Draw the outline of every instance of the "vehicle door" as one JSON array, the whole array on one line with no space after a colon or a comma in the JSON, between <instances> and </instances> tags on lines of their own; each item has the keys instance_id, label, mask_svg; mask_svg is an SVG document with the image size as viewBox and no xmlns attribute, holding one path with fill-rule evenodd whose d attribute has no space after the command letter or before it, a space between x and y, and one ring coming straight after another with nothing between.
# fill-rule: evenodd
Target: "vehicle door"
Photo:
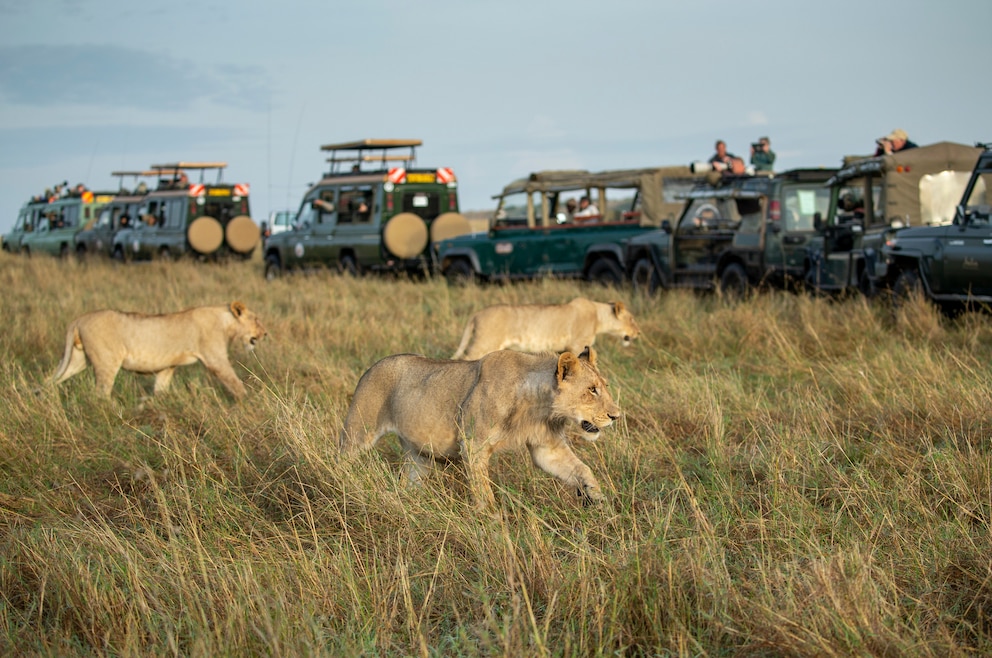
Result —
<instances>
[{"instance_id":1,"label":"vehicle door","mask_svg":"<svg viewBox=\"0 0 992 658\"><path fill-rule=\"evenodd\" d=\"M769 222L765 250L767 267L794 277L801 277L804 271L807 249L811 241L817 234L813 223L817 212L821 217L826 216L830 205L830 188L816 182L806 183L783 183L776 198L771 200L768 216Z\"/></svg>"},{"instance_id":2,"label":"vehicle door","mask_svg":"<svg viewBox=\"0 0 992 658\"><path fill-rule=\"evenodd\" d=\"M671 263L675 277L710 278L715 275L719 257L731 243L733 233L727 229L736 224L740 218L734 200L725 196L696 196L690 199L673 233L671 243Z\"/></svg>"},{"instance_id":3,"label":"vehicle door","mask_svg":"<svg viewBox=\"0 0 992 658\"><path fill-rule=\"evenodd\" d=\"M294 245L294 253L303 265L318 265L335 266L338 260L338 250L333 240L339 219L338 192L337 188L325 188L305 202L300 212L300 220L304 229Z\"/></svg>"},{"instance_id":4,"label":"vehicle door","mask_svg":"<svg viewBox=\"0 0 992 658\"><path fill-rule=\"evenodd\" d=\"M334 233L334 248L328 256L335 262L339 261L342 249L353 252L360 267L365 267L377 264L381 261L380 252L380 237L376 219L381 213L381 197L376 194L378 186L367 185L342 186L339 191L337 221Z\"/></svg>"},{"instance_id":5,"label":"vehicle door","mask_svg":"<svg viewBox=\"0 0 992 658\"><path fill-rule=\"evenodd\" d=\"M955 224L948 227L944 240L945 281L946 293L961 294L992 295L992 172L975 176L974 184L969 184L968 197L958 210Z\"/></svg>"},{"instance_id":6,"label":"vehicle door","mask_svg":"<svg viewBox=\"0 0 992 658\"><path fill-rule=\"evenodd\" d=\"M528 216L531 212L535 217L540 217L540 203L541 193L519 192L502 197L496 213L494 225L493 239L487 244L479 246L485 249L487 253L478 253L482 270L495 276L508 275L526 275L533 276L543 272L552 272L551 258L544 248L549 228L540 226L535 218L533 229L529 224Z\"/></svg>"}]
</instances>

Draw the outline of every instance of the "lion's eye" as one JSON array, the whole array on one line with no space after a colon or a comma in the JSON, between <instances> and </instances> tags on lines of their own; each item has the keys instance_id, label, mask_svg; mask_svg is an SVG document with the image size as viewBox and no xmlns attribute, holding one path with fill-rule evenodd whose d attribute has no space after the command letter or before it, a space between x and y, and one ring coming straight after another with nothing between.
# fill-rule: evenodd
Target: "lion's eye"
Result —
<instances>
[{"instance_id":1,"label":"lion's eye","mask_svg":"<svg viewBox=\"0 0 992 658\"><path fill-rule=\"evenodd\" d=\"M599 392L598 387L594 386L589 388L590 393L594 395L595 396L599 396Z\"/></svg>"}]
</instances>

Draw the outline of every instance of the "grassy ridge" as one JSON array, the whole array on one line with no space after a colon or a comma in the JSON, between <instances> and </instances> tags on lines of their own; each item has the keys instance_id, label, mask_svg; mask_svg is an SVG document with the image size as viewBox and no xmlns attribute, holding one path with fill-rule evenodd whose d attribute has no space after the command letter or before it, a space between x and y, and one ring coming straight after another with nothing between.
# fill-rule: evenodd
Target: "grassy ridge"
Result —
<instances>
[{"instance_id":1,"label":"grassy ridge","mask_svg":"<svg viewBox=\"0 0 992 658\"><path fill-rule=\"evenodd\" d=\"M264 283L258 263L217 266L182 263L121 267L5 257L0 259L3 406L0 414L0 652L24 654L515 655L679 654L948 656L992 653L992 387L992 322L983 315L946 321L924 306L910 306L896 318L859 300L837 303L786 295L763 295L735 306L715 297L674 293L651 299L563 282L450 289L443 282L305 275ZM336 434L359 375L382 355L408 351L449 357L471 311L496 302L562 302L578 295L628 302L645 335L629 350L604 337L599 362L625 415L600 441L575 447L600 480L609 503L587 510L521 454L500 455L491 469L501 517L475 517L458 466L437 470L421 490L406 490L397 476L400 454L391 441L350 469L336 464ZM95 397L91 370L54 389L39 386L61 359L66 323L83 312L105 307L160 312L241 299L260 314L271 335L250 355L231 350L250 395L237 404L200 365L178 369L170 394L150 399L151 378L122 372L110 402Z\"/></svg>"}]
</instances>

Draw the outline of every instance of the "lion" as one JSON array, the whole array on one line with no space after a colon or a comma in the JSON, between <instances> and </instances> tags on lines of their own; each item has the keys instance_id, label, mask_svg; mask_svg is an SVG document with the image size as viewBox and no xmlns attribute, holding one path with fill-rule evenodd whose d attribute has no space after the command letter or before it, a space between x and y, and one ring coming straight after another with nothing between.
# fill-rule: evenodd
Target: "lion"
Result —
<instances>
[{"instance_id":1,"label":"lion","mask_svg":"<svg viewBox=\"0 0 992 658\"><path fill-rule=\"evenodd\" d=\"M579 353L583 347L593 345L597 334L608 334L621 337L625 347L638 337L640 330L633 316L622 302L603 303L579 297L565 304L553 305L530 304L526 305L494 305L478 311L468 321L459 346L452 359L476 360L487 353L503 349L512 349L535 353L550 351Z\"/></svg>"},{"instance_id":2,"label":"lion","mask_svg":"<svg viewBox=\"0 0 992 658\"><path fill-rule=\"evenodd\" d=\"M68 327L63 358L51 382L56 385L83 371L89 362L94 368L97 388L104 397L109 397L118 372L122 369L140 373L155 374L154 394L168 390L176 367L200 362L221 381L233 396L240 399L247 391L232 367L227 354L230 343L240 340L250 352L266 332L257 316L238 300L227 305L194 307L177 313L154 315L106 310L95 311L78 317Z\"/></svg>"},{"instance_id":3,"label":"lion","mask_svg":"<svg viewBox=\"0 0 992 658\"><path fill-rule=\"evenodd\" d=\"M590 442L619 417L620 411L596 365L596 353L588 347L582 354L531 354L506 350L493 352L476 361L438 360L410 353L385 357L367 370L358 383L339 438L341 451L347 457L373 446L385 433L397 434L408 460L407 474L411 483L419 483L432 459L463 461L470 490L478 508L488 508L496 503L489 479L489 459L494 452L527 447L534 464L576 492L586 505L604 500L594 473L573 452L566 437L577 434Z\"/></svg>"}]
</instances>

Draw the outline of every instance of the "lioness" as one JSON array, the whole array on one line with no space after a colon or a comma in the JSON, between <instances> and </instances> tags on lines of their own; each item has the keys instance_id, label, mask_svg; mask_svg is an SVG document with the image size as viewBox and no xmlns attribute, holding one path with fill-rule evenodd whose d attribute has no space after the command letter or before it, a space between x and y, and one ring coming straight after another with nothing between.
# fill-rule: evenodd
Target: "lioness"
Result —
<instances>
[{"instance_id":1,"label":"lioness","mask_svg":"<svg viewBox=\"0 0 992 658\"><path fill-rule=\"evenodd\" d=\"M84 370L88 360L93 365L98 391L109 398L117 374L121 368L134 372L155 374L154 394L167 390L176 367L201 361L210 372L214 373L234 396L239 398L245 394L245 388L231 366L228 355L228 345L240 339L249 351L266 332L256 315L239 300L227 305L195 307L178 313L155 315L104 310L83 314L69 325L66 336L64 356L52 380L56 385Z\"/></svg>"},{"instance_id":2,"label":"lioness","mask_svg":"<svg viewBox=\"0 0 992 658\"><path fill-rule=\"evenodd\" d=\"M495 305L480 310L470 318L457 351L452 358L473 360L495 350L510 349L536 353L546 351L570 351L577 354L584 346L591 346L598 334L608 334L621 337L625 346L640 335L640 330L633 316L622 302L604 303L591 301L585 298L577 298L565 304L553 305L530 304L526 305Z\"/></svg>"},{"instance_id":3,"label":"lioness","mask_svg":"<svg viewBox=\"0 0 992 658\"><path fill-rule=\"evenodd\" d=\"M413 354L388 356L369 368L359 381L340 435L340 447L345 455L373 446L385 433L397 433L408 458L410 480L417 483L433 457L448 459L460 458L465 464L469 485L477 505L484 508L496 503L488 478L490 457L494 452L527 446L534 464L576 491L584 502L599 502L604 497L590 469L573 453L565 435L577 433L587 440L596 440L602 428L608 426L621 414L595 364L595 352L588 348L579 357L572 353L536 355L510 351L495 351L476 361L436 360Z\"/></svg>"}]
</instances>

